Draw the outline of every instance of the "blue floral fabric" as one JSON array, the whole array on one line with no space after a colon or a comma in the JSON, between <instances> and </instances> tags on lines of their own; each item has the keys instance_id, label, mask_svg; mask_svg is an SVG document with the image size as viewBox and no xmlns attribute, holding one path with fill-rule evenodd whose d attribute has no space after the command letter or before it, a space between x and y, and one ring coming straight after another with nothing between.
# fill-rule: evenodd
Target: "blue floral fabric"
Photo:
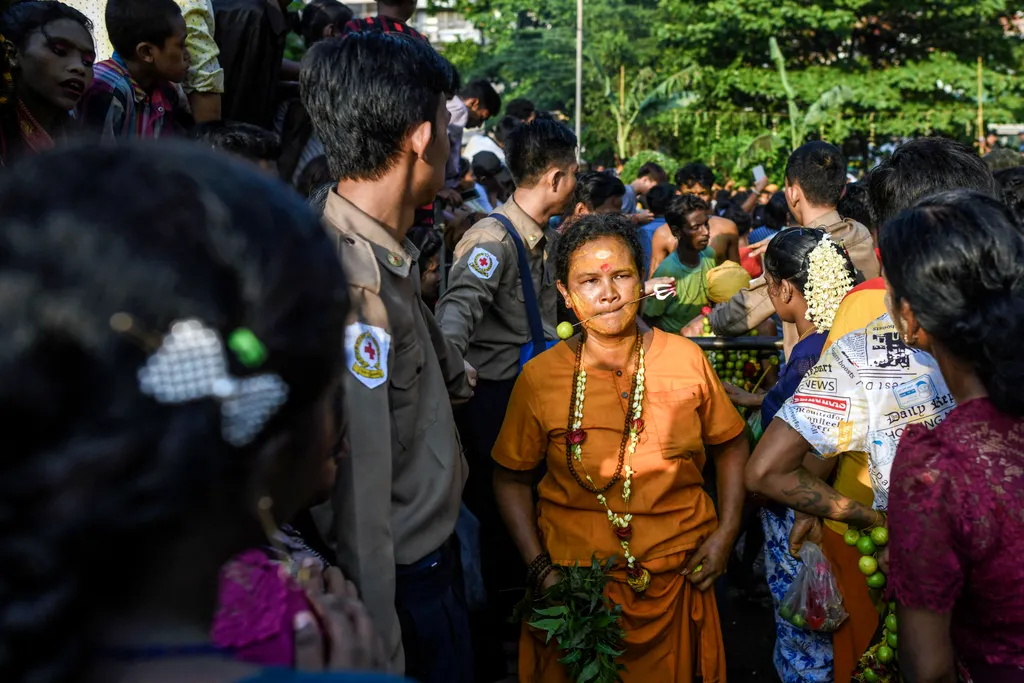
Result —
<instances>
[{"instance_id":1,"label":"blue floral fabric","mask_svg":"<svg viewBox=\"0 0 1024 683\"><path fill-rule=\"evenodd\" d=\"M833 655L831 634L821 633L799 629L780 617L777 612L782 600L803 564L790 554L788 548L789 535L794 523L794 512L787 508L783 518L763 507L760 512L765 538L765 568L767 580L774 604L777 638L774 653L774 663L782 683L830 683L833 679Z\"/></svg>"}]
</instances>

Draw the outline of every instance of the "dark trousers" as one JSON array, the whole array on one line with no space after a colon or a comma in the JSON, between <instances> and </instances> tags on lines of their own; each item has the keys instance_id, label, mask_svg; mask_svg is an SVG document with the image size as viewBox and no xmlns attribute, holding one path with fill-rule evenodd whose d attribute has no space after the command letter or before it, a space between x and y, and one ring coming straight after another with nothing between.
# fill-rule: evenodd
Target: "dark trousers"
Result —
<instances>
[{"instance_id":1,"label":"dark trousers","mask_svg":"<svg viewBox=\"0 0 1024 683\"><path fill-rule=\"evenodd\" d=\"M496 381L479 379L473 398L458 410L456 417L469 465L469 475L462 499L480 522L481 566L488 603L485 608L472 614L475 659L477 663L477 683L499 680L507 675L502 644L504 634L514 639L519 628L508 624L514 605L521 599L525 581L525 566L499 513L493 490L493 474L495 466L491 457L491 452L499 434L515 379Z\"/></svg>"},{"instance_id":2,"label":"dark trousers","mask_svg":"<svg viewBox=\"0 0 1024 683\"><path fill-rule=\"evenodd\" d=\"M398 565L396 575L396 608L401 627L407 677L423 683L473 683L473 657L468 614L463 596L458 540L453 536L440 548L413 565Z\"/></svg>"}]
</instances>

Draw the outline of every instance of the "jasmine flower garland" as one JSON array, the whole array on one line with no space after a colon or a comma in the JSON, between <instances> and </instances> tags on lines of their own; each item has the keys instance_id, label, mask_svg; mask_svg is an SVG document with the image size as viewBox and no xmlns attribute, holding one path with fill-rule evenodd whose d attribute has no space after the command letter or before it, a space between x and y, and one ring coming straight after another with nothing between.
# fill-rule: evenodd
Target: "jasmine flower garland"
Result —
<instances>
[{"instance_id":1,"label":"jasmine flower garland","mask_svg":"<svg viewBox=\"0 0 1024 683\"><path fill-rule=\"evenodd\" d=\"M807 305L806 318L820 332L827 332L832 326L835 315L842 300L855 283L850 275L840 247L832 242L827 234L811 252L808 259L808 278L803 292Z\"/></svg>"}]
</instances>

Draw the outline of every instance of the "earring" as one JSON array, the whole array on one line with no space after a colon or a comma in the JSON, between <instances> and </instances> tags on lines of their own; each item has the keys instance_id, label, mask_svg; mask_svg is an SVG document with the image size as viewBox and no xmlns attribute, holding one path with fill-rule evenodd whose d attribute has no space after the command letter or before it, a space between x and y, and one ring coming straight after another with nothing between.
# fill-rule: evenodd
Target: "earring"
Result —
<instances>
[{"instance_id":1,"label":"earring","mask_svg":"<svg viewBox=\"0 0 1024 683\"><path fill-rule=\"evenodd\" d=\"M571 302L568 300L565 301L565 307L568 309L572 309Z\"/></svg>"}]
</instances>

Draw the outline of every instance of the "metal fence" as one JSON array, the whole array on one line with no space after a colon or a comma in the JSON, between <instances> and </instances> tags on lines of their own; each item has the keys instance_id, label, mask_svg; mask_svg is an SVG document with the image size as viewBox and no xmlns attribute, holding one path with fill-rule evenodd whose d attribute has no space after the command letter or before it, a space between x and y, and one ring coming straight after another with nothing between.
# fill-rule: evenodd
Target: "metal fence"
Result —
<instances>
[{"instance_id":1,"label":"metal fence","mask_svg":"<svg viewBox=\"0 0 1024 683\"><path fill-rule=\"evenodd\" d=\"M783 350L783 340L781 336L776 337L758 336L745 336L743 337L687 337L705 351L712 350L725 350L729 351L738 350Z\"/></svg>"}]
</instances>

